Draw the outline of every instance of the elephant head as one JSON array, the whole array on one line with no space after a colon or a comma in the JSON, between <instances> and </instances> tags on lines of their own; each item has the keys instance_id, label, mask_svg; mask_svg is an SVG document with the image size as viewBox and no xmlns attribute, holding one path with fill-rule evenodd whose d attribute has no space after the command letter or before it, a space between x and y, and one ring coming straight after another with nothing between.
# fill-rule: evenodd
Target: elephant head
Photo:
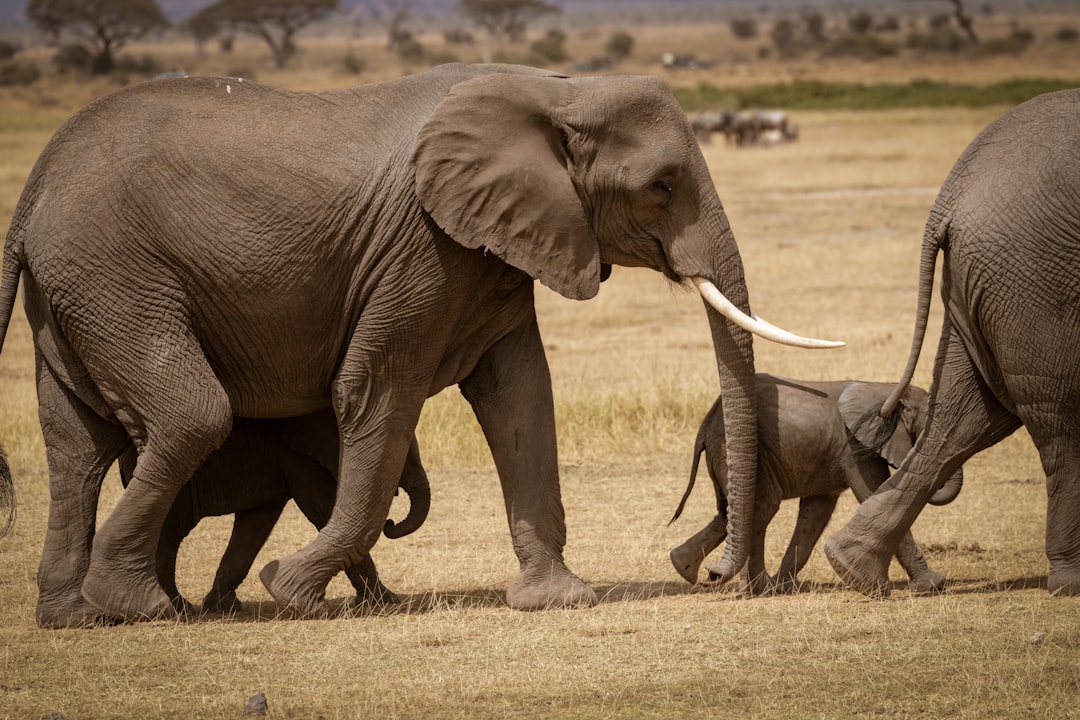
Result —
<instances>
[{"instance_id":1,"label":"elephant head","mask_svg":"<svg viewBox=\"0 0 1080 720\"><path fill-rule=\"evenodd\" d=\"M888 395L878 384L853 382L843 391L838 400L839 410L850 433L870 452L876 453L893 468L898 468L926 425L928 414L929 397L926 391L918 387L908 386L891 413L882 418L881 408ZM932 505L945 505L955 499L961 490L963 482L963 469L959 468L936 492L929 501Z\"/></svg>"},{"instance_id":2,"label":"elephant head","mask_svg":"<svg viewBox=\"0 0 1080 720\"><path fill-rule=\"evenodd\" d=\"M723 395L730 486L729 542L720 566L728 579L745 563L752 521L757 442L752 332L775 341L807 347L836 347L839 343L801 339L751 316L741 259L729 223L685 113L661 80L639 77L569 78L495 73L457 83L427 121L418 138L414 156L417 196L433 220L458 243L494 254L569 299L587 299L597 294L604 265L648 266L677 283L691 281L705 299Z\"/></svg>"}]
</instances>

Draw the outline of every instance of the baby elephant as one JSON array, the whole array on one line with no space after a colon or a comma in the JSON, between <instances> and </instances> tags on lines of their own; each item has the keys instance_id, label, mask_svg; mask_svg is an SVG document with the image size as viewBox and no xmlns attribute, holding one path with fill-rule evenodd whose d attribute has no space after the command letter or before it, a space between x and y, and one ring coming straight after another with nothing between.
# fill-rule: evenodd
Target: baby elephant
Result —
<instances>
[{"instance_id":1,"label":"baby elephant","mask_svg":"<svg viewBox=\"0 0 1080 720\"><path fill-rule=\"evenodd\" d=\"M201 607L206 612L236 611L242 606L234 593L247 574L290 498L304 514L319 530L328 522L336 499L339 444L337 423L333 414L328 411L301 417L275 420L235 419L231 433L219 449L211 454L179 493L163 525L156 554L158 580L179 614L193 610L176 586L176 558L181 543L203 517L234 514L233 529L212 586ZM399 523L388 520L383 533L392 539L412 533L425 521L430 505L430 489L414 436L399 483L411 500L407 516ZM396 595L382 584L370 555L344 570L357 592L354 604L378 604L398 602ZM121 476L125 487L133 472L137 455L133 446L120 459Z\"/></svg>"},{"instance_id":2,"label":"baby elephant","mask_svg":"<svg viewBox=\"0 0 1080 720\"><path fill-rule=\"evenodd\" d=\"M896 385L856 381L834 382L803 382L760 373L756 376L759 449L753 535L743 582L752 595L770 591L789 592L796 588L796 577L823 532L842 492L850 486L860 504L890 476L890 466L898 467L926 423L928 396L924 390L911 386L902 398L902 413L895 429L887 428L877 411ZM707 452L708 468L716 491L718 514L708 525L670 553L672 563L685 580L695 584L703 559L727 537L727 487L724 422L719 398L706 416L698 432L688 486L671 522L680 516L693 487L702 451ZM765 532L784 499L801 498L794 532L776 578L766 576L764 557ZM900 544L896 556L910 577L909 588L924 592L941 590L945 577L930 569L909 532ZM934 495L930 503L940 505L950 502L959 493L963 478L961 468Z\"/></svg>"}]
</instances>

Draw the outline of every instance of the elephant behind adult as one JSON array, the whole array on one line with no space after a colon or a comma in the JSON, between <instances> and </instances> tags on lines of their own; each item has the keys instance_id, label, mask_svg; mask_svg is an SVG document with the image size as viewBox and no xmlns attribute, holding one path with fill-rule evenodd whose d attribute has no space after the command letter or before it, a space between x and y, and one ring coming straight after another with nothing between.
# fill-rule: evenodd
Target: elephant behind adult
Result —
<instances>
[{"instance_id":1,"label":"elephant behind adult","mask_svg":"<svg viewBox=\"0 0 1080 720\"><path fill-rule=\"evenodd\" d=\"M0 306L5 331L21 273L28 317L34 330L40 412L50 470L50 520L39 572L39 623L50 626L80 624L88 614L134 619L172 614L172 604L157 582L152 547L177 491L229 432L233 417L292 417L333 407L343 448L337 500L330 520L310 545L263 568L259 576L282 608L305 616L325 610L325 586L338 570L363 558L380 535L425 398L457 383L486 435L499 476L520 571L506 592L509 606L521 609L593 605L598 597L564 563L565 525L560 493L551 382L533 305L533 279L574 300L597 294L603 265L649 266L675 282L692 281L705 297L724 401L733 487L725 573L735 574L745 561L755 461L752 331L781 341L808 343L752 317L738 248L685 114L661 80L641 77L567 78L527 67L451 65L384 83L317 93L283 92L240 79L174 78L132 86L92 103L63 126L43 151L24 189L5 244ZM140 451L132 482L95 537L93 515L104 470L133 439Z\"/></svg>"},{"instance_id":2,"label":"elephant behind adult","mask_svg":"<svg viewBox=\"0 0 1080 720\"><path fill-rule=\"evenodd\" d=\"M858 381L811 382L758 373L756 380L759 450L758 477L753 538L748 562L744 570L744 587L752 594L795 589L798 576L830 519L841 494L849 488L862 503L890 476L890 466L899 466L926 424L928 395L919 387L909 387L900 400L901 412L887 425L877 411L894 388L893 384ZM717 515L703 529L670 552L670 560L685 580L696 583L701 562L726 538L727 489L729 485L725 460L725 429L719 398L702 421L694 446L694 457L687 487L671 522L680 516L694 485L702 452L706 453L708 470L716 495ZM799 511L792 536L776 577L768 577L765 565L765 537L768 526L784 499L800 498ZM945 577L930 569L909 532L896 554L910 579L910 588L922 592L941 590ZM964 478L959 469L930 501L938 505L949 503L958 495ZM855 438L855 433L877 437L876 445L868 448Z\"/></svg>"},{"instance_id":3,"label":"elephant behind adult","mask_svg":"<svg viewBox=\"0 0 1080 720\"><path fill-rule=\"evenodd\" d=\"M298 418L275 420L235 419L230 434L220 448L212 452L178 493L164 523L157 545L156 560L158 580L178 613L192 612L193 608L176 587L176 561L180 545L203 517L234 514L233 528L211 588L200 605L204 612L233 612L242 608L235 592L247 574L290 498L318 530L329 521L337 490L338 436L334 413L325 411ZM430 507L430 487L414 437L398 487L409 496L409 513L399 522L387 520L383 533L390 538L399 538L414 532L424 523ZM370 554L344 570L356 592L353 605L376 605L400 602L397 596L382 583ZM120 472L125 488L131 478L138 458L133 446L120 457Z\"/></svg>"},{"instance_id":4,"label":"elephant behind adult","mask_svg":"<svg viewBox=\"0 0 1080 720\"><path fill-rule=\"evenodd\" d=\"M944 256L941 292L946 310L933 372L930 416L925 431L896 474L865 503L847 525L826 541L825 551L834 568L850 586L872 596L888 594L885 571L889 556L939 483L974 454L997 443L1024 424L1038 450L1047 479L1046 553L1049 560L1048 591L1064 595L1080 595L1080 256L1080 89L1039 96L1014 108L990 124L963 152L943 185L926 223L921 256L918 309L911 353L901 382L880 411L886 416L895 408L897 395L910 383L925 334L938 253Z\"/></svg>"}]
</instances>

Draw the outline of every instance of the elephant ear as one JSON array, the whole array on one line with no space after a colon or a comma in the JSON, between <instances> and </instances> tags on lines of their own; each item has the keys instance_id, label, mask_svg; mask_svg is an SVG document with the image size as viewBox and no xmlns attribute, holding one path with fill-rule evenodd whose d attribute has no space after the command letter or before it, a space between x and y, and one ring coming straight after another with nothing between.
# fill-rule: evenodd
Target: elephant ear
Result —
<instances>
[{"instance_id":1,"label":"elephant ear","mask_svg":"<svg viewBox=\"0 0 1080 720\"><path fill-rule=\"evenodd\" d=\"M885 419L880 416L881 406L889 393L878 384L853 382L842 391L838 399L838 406L845 425L851 433L861 444L877 453L893 468L898 467L913 445L910 431L902 417L910 411L903 397L892 415Z\"/></svg>"},{"instance_id":2,"label":"elephant ear","mask_svg":"<svg viewBox=\"0 0 1080 720\"><path fill-rule=\"evenodd\" d=\"M421 130L414 156L416 193L425 210L450 237L469 249L483 248L569 299L589 299L598 292L601 273L598 244L592 233L570 175L571 160L566 149L567 129L558 125L551 115L570 101L574 88L564 79L492 73L454 85Z\"/></svg>"}]
</instances>

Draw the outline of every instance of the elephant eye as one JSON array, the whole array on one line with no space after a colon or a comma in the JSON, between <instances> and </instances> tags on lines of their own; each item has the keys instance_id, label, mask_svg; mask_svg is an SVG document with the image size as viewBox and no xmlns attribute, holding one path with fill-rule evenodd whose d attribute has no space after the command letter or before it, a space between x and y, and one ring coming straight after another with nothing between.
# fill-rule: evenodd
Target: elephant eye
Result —
<instances>
[{"instance_id":1,"label":"elephant eye","mask_svg":"<svg viewBox=\"0 0 1080 720\"><path fill-rule=\"evenodd\" d=\"M663 200L662 204L665 208L669 205L673 197L674 189L672 182L666 179L662 179L653 183L652 189L658 193L663 195Z\"/></svg>"}]
</instances>

